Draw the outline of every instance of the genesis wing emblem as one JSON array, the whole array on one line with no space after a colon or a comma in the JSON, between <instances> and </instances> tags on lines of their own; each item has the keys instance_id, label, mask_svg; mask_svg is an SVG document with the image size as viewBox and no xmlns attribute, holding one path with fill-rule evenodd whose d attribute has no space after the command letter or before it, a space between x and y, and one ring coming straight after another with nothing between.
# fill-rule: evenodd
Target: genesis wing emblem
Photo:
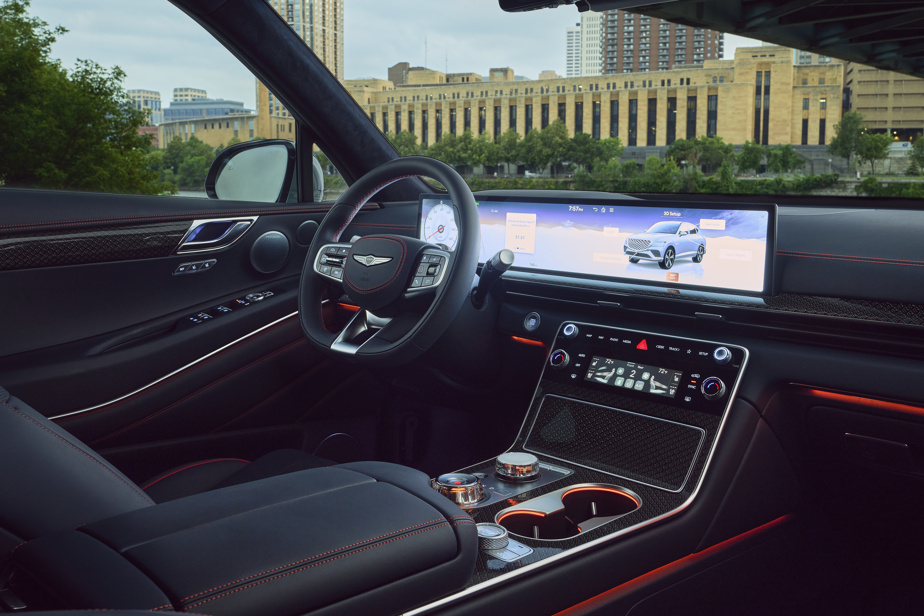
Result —
<instances>
[{"instance_id":1,"label":"genesis wing emblem","mask_svg":"<svg viewBox=\"0 0 924 616\"><path fill-rule=\"evenodd\" d=\"M379 257L372 255L353 255L353 258L359 263L367 267L370 267L386 263L394 259L391 257Z\"/></svg>"}]
</instances>

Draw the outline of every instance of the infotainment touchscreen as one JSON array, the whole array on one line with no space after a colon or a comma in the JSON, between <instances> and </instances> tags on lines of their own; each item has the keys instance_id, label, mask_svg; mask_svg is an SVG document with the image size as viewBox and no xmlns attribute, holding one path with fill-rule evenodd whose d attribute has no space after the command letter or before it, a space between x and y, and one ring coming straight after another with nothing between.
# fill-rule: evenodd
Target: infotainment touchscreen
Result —
<instances>
[{"instance_id":1,"label":"infotainment touchscreen","mask_svg":"<svg viewBox=\"0 0 924 616\"><path fill-rule=\"evenodd\" d=\"M584 277L605 278L656 285L739 291L758 294L770 294L775 246L776 206L701 203L673 201L550 199L531 197L493 197L478 200L481 234L481 262L505 247L515 253L514 269L574 274ZM457 238L457 215L447 198L427 194L421 201L420 238L453 249Z\"/></svg>"}]
</instances>

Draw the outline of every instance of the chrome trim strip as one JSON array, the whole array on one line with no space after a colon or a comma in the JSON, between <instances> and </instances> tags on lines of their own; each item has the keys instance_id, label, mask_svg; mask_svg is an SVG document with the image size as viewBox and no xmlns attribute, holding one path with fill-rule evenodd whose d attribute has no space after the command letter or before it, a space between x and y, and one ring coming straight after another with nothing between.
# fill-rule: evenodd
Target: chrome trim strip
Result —
<instances>
[{"instance_id":1,"label":"chrome trim strip","mask_svg":"<svg viewBox=\"0 0 924 616\"><path fill-rule=\"evenodd\" d=\"M90 407L50 417L48 419L55 420L78 415L99 409L122 401L138 394L188 369L225 350L286 320L297 316L298 312L294 312L253 331L201 357L154 381L118 398Z\"/></svg>"},{"instance_id":2,"label":"chrome trim strip","mask_svg":"<svg viewBox=\"0 0 924 616\"><path fill-rule=\"evenodd\" d=\"M661 418L634 412L615 407L610 407L581 400L553 394L545 394L541 401L532 425L523 443L523 449L532 453L537 454L575 466L591 470L667 492L672 493L678 493L682 491L689 479L706 437L706 432L703 428ZM527 445L540 413L542 406L547 398L557 398L628 414L673 424L700 432L700 438L687 470L683 481L678 489L672 490L636 479L631 478L601 469L561 458L547 453L531 449Z\"/></svg>"},{"instance_id":3,"label":"chrome trim strip","mask_svg":"<svg viewBox=\"0 0 924 616\"><path fill-rule=\"evenodd\" d=\"M193 221L174 251L175 254L186 254L216 251L231 246L245 234L259 218L258 216L247 216L245 217L234 217L210 219L198 219ZM224 222L232 223L218 239L198 242L194 241L188 241L189 237L198 229L206 224Z\"/></svg>"},{"instance_id":4,"label":"chrome trim strip","mask_svg":"<svg viewBox=\"0 0 924 616\"><path fill-rule=\"evenodd\" d=\"M697 484L689 498L676 508L659 516L554 555L479 584L429 604L405 613L404 616L413 616L426 613L434 609L493 586L563 559L570 558L583 551L672 517L687 509L698 495L712 462L718 443L722 436L732 404L736 399L738 388L749 359L749 350L743 346L680 336L671 337L712 344L721 344L741 349L745 353L736 381L730 393L723 416ZM590 326L605 327L638 333L663 336L668 335L605 325L567 321L560 325L559 330L567 323ZM547 364L545 364L532 399L535 399L535 392L539 389ZM530 413L528 409L520 429L522 430ZM493 460L486 460L483 464L491 464Z\"/></svg>"}]
</instances>

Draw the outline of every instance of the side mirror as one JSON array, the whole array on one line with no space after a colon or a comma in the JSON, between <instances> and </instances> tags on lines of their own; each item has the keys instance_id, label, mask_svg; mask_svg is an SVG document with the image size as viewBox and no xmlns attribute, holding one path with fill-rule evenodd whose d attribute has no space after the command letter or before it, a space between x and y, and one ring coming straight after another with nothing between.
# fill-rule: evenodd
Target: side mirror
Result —
<instances>
[{"instance_id":1,"label":"side mirror","mask_svg":"<svg viewBox=\"0 0 924 616\"><path fill-rule=\"evenodd\" d=\"M265 202L286 202L295 189L295 174L296 150L293 143L285 140L262 140L241 143L228 147L219 154L212 163L206 178L205 186L208 197L214 199Z\"/></svg>"}]
</instances>

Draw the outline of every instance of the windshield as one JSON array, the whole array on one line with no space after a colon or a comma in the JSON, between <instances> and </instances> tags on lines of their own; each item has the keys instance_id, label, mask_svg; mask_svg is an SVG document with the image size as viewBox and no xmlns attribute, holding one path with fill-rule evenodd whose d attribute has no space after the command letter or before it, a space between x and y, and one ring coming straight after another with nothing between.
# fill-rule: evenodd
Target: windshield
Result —
<instances>
[{"instance_id":1,"label":"windshield","mask_svg":"<svg viewBox=\"0 0 924 616\"><path fill-rule=\"evenodd\" d=\"M647 231L649 233L674 234L678 231L681 223L660 222L651 226Z\"/></svg>"},{"instance_id":2,"label":"windshield","mask_svg":"<svg viewBox=\"0 0 924 616\"><path fill-rule=\"evenodd\" d=\"M795 194L923 197L924 133L924 80L859 64L618 10L579 13L572 6L514 14L501 12L495 0L447 0L425 6L406 0L383 3L366 0L267 0L338 78L369 118L401 155L426 155L445 161L463 174L472 189L557 189L630 193ZM2 45L0 101L5 112L0 185L171 194L203 195L202 180L217 151L231 143L268 138L296 139L295 120L267 88L195 23L166 1L146 4L144 29L137 28L137 13L122 1L98 0L76 3L59 0L1 0L3 39L27 42L54 80L27 74L37 63L19 61L16 46ZM83 117L94 126L89 154L62 151L60 135L78 132L57 119ZM346 185L323 152L315 152L325 172L326 199L334 198ZM78 167L64 168L62 160L82 161ZM103 84L92 96L83 94L95 83Z\"/></svg>"}]
</instances>

